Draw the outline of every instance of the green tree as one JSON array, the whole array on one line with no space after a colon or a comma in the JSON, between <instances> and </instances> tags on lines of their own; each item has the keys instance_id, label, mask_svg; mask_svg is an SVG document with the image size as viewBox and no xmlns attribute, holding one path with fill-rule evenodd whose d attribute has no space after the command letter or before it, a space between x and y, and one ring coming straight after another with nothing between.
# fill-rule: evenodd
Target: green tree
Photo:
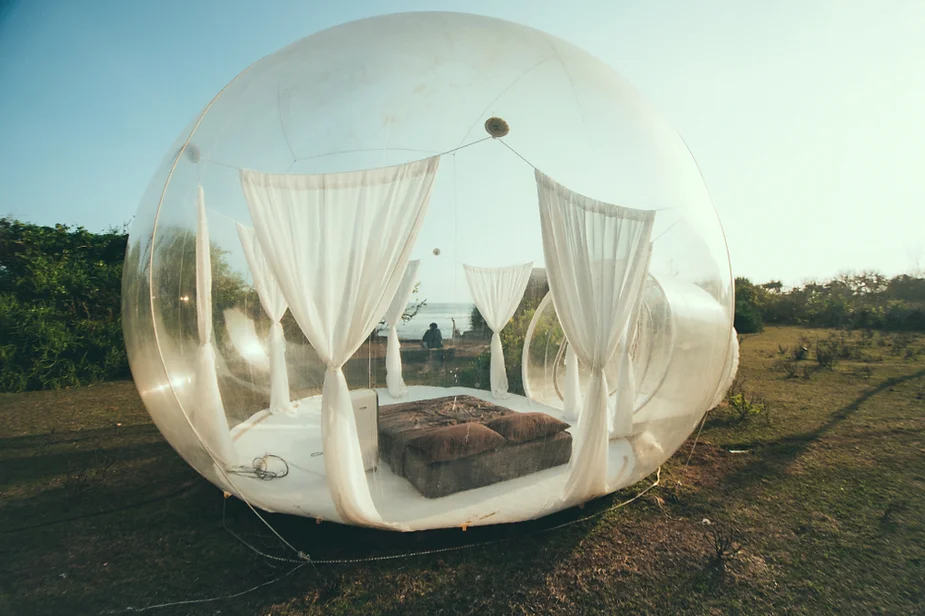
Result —
<instances>
[{"instance_id":1,"label":"green tree","mask_svg":"<svg viewBox=\"0 0 925 616\"><path fill-rule=\"evenodd\" d=\"M92 381L127 376L127 364L121 332L120 311L120 293L122 269L127 237L124 231L113 229L96 235L81 227L34 225L3 217L0 221L0 390L9 391L69 386Z\"/></svg>"},{"instance_id":2,"label":"green tree","mask_svg":"<svg viewBox=\"0 0 925 616\"><path fill-rule=\"evenodd\" d=\"M767 291L760 287L753 284L748 278L735 278L735 305L734 326L739 333L756 333L763 330L763 320L761 311L764 303L763 298Z\"/></svg>"},{"instance_id":3,"label":"green tree","mask_svg":"<svg viewBox=\"0 0 925 616\"><path fill-rule=\"evenodd\" d=\"M6 218L0 220L0 391L19 391L72 386L102 380L127 377L129 373L121 322L122 292L141 300L149 296L138 287L148 284L149 248L134 244L126 255L127 235L124 229L114 229L95 234L83 228L60 225L46 227ZM165 325L180 336L196 336L195 260L195 236L192 231L170 227L159 230L155 246L153 278L157 312ZM222 322L224 309L243 305L253 317L261 313L255 292L244 284L242 276L228 265L224 251L212 245L212 287L213 321ZM122 289L123 265L133 272ZM224 328L216 328L215 337L219 342L225 334Z\"/></svg>"}]
</instances>

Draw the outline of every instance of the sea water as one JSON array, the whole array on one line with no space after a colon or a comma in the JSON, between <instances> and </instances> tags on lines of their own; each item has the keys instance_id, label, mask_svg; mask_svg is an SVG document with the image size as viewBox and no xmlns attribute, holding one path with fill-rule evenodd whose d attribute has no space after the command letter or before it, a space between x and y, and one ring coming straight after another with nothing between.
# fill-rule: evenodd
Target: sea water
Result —
<instances>
[{"instance_id":1,"label":"sea water","mask_svg":"<svg viewBox=\"0 0 925 616\"><path fill-rule=\"evenodd\" d=\"M450 339L453 334L453 319L459 332L464 332L470 329L470 316L473 304L459 303L433 303L427 302L410 321L401 323L398 327L399 339L404 340L420 340L431 323L436 323L444 339Z\"/></svg>"}]
</instances>

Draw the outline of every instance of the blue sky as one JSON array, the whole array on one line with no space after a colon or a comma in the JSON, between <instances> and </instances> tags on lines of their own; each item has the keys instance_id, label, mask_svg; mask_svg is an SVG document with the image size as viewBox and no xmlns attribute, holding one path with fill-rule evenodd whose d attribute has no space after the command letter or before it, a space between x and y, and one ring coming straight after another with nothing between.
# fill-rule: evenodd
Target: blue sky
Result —
<instances>
[{"instance_id":1,"label":"blue sky","mask_svg":"<svg viewBox=\"0 0 925 616\"><path fill-rule=\"evenodd\" d=\"M734 272L759 279L782 278L787 283L872 267L891 274L925 265L925 47L925 5L915 0L848 2L833 0L572 1L355 2L199 0L72 1L29 0L0 12L0 213L43 224L76 223L97 231L130 220L149 180L176 135L226 82L251 62L291 42L332 25L385 12L443 9L492 15L533 26L577 44L606 61L639 87L685 138L701 166L728 236Z\"/></svg>"}]
</instances>

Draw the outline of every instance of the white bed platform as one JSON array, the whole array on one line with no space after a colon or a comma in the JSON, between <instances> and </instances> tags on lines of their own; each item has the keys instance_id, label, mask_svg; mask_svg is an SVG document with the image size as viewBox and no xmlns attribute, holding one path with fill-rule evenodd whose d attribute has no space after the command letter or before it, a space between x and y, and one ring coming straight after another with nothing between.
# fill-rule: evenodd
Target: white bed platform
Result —
<instances>
[{"instance_id":1,"label":"white bed platform","mask_svg":"<svg viewBox=\"0 0 925 616\"><path fill-rule=\"evenodd\" d=\"M288 476L268 480L232 475L233 491L261 509L340 522L326 483L320 424L320 395L299 401L295 417L261 411L232 429L232 436L243 464L266 454L278 456L288 463ZM424 498L405 478L392 473L386 464L379 464L377 469L366 472L370 488L376 506L383 520L400 530L411 531L446 527L497 524L537 518L563 508L558 496L563 492L567 466L563 465L513 479L435 499ZM457 387L451 388L411 386L406 397L394 400L385 388L378 390L379 406L458 395L472 396L520 412L543 412L561 419L561 411L513 394L503 400L495 400L489 391ZM634 458L631 446L625 439L611 440L608 455L608 485L614 488L623 486L633 472Z\"/></svg>"}]
</instances>

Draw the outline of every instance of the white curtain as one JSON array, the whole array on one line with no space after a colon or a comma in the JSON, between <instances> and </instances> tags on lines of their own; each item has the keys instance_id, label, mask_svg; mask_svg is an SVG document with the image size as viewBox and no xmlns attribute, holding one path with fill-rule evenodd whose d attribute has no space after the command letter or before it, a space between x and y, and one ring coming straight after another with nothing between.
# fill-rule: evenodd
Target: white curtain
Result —
<instances>
[{"instance_id":1,"label":"white curtain","mask_svg":"<svg viewBox=\"0 0 925 616\"><path fill-rule=\"evenodd\" d=\"M607 493L608 415L608 388L604 367L617 352L626 358L619 363L616 419L617 433L630 433L635 394L629 369L628 339L633 331L650 255L649 243L655 211L642 211L609 204L576 194L537 170L536 174L545 260L553 301L569 345L573 347L578 360L590 368L590 379L573 436L573 453L570 460L564 498L568 502L580 502Z\"/></svg>"},{"instance_id":2,"label":"white curtain","mask_svg":"<svg viewBox=\"0 0 925 616\"><path fill-rule=\"evenodd\" d=\"M580 377L579 364L578 358L571 344L566 344L565 368L564 397L564 416L571 420L577 419L581 405Z\"/></svg>"},{"instance_id":3,"label":"white curtain","mask_svg":"<svg viewBox=\"0 0 925 616\"><path fill-rule=\"evenodd\" d=\"M272 270L269 265L257 240L254 230L237 223L237 229L247 262L250 269L261 306L272 322L269 333L271 396L269 412L295 415L295 410L290 399L288 375L285 354L286 344L281 320L289 306Z\"/></svg>"},{"instance_id":4,"label":"white curtain","mask_svg":"<svg viewBox=\"0 0 925 616\"><path fill-rule=\"evenodd\" d=\"M502 399L508 397L508 383L504 361L500 332L513 316L525 292L532 270L533 262L525 264L498 268L485 268L463 265L471 294L478 310L493 333L490 346L490 384L492 393L495 398Z\"/></svg>"},{"instance_id":5,"label":"white curtain","mask_svg":"<svg viewBox=\"0 0 925 616\"><path fill-rule=\"evenodd\" d=\"M196 238L196 303L199 344L196 363L195 404L189 418L200 439L218 463L227 468L236 464L236 455L218 385L215 350L212 339L213 333L211 290L212 284L210 242L203 190L201 185L198 189L198 214Z\"/></svg>"},{"instance_id":6,"label":"white curtain","mask_svg":"<svg viewBox=\"0 0 925 616\"><path fill-rule=\"evenodd\" d=\"M387 379L387 385L390 396L394 398L404 397L408 392L402 376L402 365L397 327L400 322L415 287L420 261L416 260L410 262L399 286L385 315L385 320L389 328L386 359Z\"/></svg>"},{"instance_id":7,"label":"white curtain","mask_svg":"<svg viewBox=\"0 0 925 616\"><path fill-rule=\"evenodd\" d=\"M638 287L632 296L634 301L629 305L629 315L626 328L618 345L617 360L617 382L616 394L609 420L609 438L620 438L628 436L632 433L633 419L636 409L636 379L632 356L632 347L645 294L645 285L648 278L648 271L652 248L649 238L651 231L651 225L646 237L646 244L639 248L635 256L641 263L641 277L638 281ZM625 263L617 263L618 268L625 268ZM651 212L654 220L654 211Z\"/></svg>"},{"instance_id":8,"label":"white curtain","mask_svg":"<svg viewBox=\"0 0 925 616\"><path fill-rule=\"evenodd\" d=\"M345 523L383 525L373 502L365 474L352 403L342 368L375 328L403 278L413 246L428 206L439 159L435 157L403 165L365 171L320 175L271 175L242 169L240 177L258 241L288 303L291 313L327 368L322 389L322 416L323 448L327 482L340 517Z\"/></svg>"}]
</instances>

